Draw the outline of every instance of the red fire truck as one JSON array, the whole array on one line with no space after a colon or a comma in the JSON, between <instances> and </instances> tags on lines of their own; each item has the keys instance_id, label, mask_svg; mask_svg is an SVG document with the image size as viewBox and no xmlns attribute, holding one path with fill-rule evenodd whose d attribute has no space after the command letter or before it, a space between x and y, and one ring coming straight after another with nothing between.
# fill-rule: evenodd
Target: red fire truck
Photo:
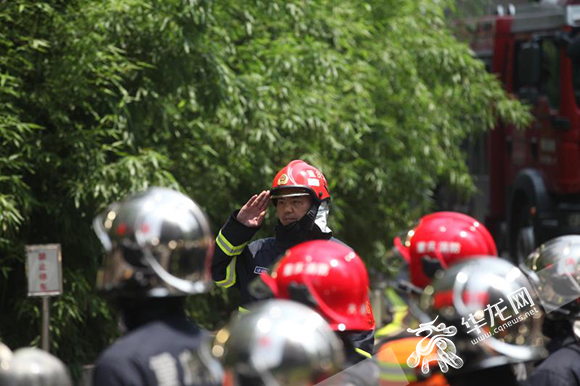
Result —
<instances>
[{"instance_id":1,"label":"red fire truck","mask_svg":"<svg viewBox=\"0 0 580 386\"><path fill-rule=\"evenodd\" d=\"M471 47L501 81L508 92L530 105L534 120L530 126L524 129L501 124L488 133L485 170L487 185L485 222L502 248L518 262L540 243L559 235L573 233L580 234L580 1L564 2L553 1L513 6L499 7L496 15L480 19L471 25Z\"/></svg>"}]
</instances>

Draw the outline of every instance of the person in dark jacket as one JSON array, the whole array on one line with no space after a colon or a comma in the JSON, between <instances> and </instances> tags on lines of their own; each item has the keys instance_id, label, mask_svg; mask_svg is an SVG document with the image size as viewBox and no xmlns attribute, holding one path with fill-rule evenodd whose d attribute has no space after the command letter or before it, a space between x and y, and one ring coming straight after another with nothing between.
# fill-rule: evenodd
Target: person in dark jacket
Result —
<instances>
[{"instance_id":1,"label":"person in dark jacket","mask_svg":"<svg viewBox=\"0 0 580 386\"><path fill-rule=\"evenodd\" d=\"M318 169L301 160L294 160L278 172L269 191L264 191L251 197L241 209L234 211L220 231L216 239L216 246L212 262L212 277L217 285L226 288L237 288L240 292L240 312L246 312L245 307L257 299L250 292L248 287L261 273L268 272L288 248L306 241L315 240L331 240L342 243L334 237L328 225L329 206L331 197L325 177ZM270 202L274 204L279 220L273 237L251 241L263 222ZM374 342L374 330L353 338L353 344L370 356Z\"/></svg>"},{"instance_id":2,"label":"person in dark jacket","mask_svg":"<svg viewBox=\"0 0 580 386\"><path fill-rule=\"evenodd\" d=\"M212 285L209 267L213 241L206 216L192 200L178 192L163 188L152 188L144 192L130 197L122 202L113 204L94 221L94 228L106 251L104 266L97 277L97 287L109 297L121 315L126 333L102 353L95 364L93 375L93 386L180 385L221 385L223 378L222 366L211 356L209 338L195 323L187 318L184 307L186 295L205 293Z\"/></svg>"},{"instance_id":3,"label":"person in dark jacket","mask_svg":"<svg viewBox=\"0 0 580 386\"><path fill-rule=\"evenodd\" d=\"M542 328L543 334L550 339L547 348L550 354L533 372L527 381L526 386L546 386L550 385L567 386L580 386L580 235L568 235L555 238L542 245L527 257L520 267L534 285L542 301L546 314Z\"/></svg>"},{"instance_id":4,"label":"person in dark jacket","mask_svg":"<svg viewBox=\"0 0 580 386\"><path fill-rule=\"evenodd\" d=\"M248 291L248 284L263 272L267 272L285 250L301 242L317 239L332 239L332 233L327 224L330 196L326 180L320 171L303 161L297 160L291 162L276 175L271 191L264 191L251 197L243 207L232 214L220 231L216 239L216 246L212 263L212 276L217 285L226 288L237 288L241 293L240 305L243 312L245 306L256 300ZM279 221L275 229L275 236L250 242L264 220L270 200L276 208Z\"/></svg>"}]
</instances>

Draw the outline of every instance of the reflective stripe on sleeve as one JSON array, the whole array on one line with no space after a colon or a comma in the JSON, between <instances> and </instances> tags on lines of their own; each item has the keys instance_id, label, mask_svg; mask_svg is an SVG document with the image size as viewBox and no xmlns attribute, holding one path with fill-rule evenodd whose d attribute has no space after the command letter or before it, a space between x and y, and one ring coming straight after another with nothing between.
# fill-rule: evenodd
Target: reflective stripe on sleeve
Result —
<instances>
[{"instance_id":1,"label":"reflective stripe on sleeve","mask_svg":"<svg viewBox=\"0 0 580 386\"><path fill-rule=\"evenodd\" d=\"M243 250L249 242L247 242L237 246L232 245L225 237L220 230L220 231L216 239L216 243L221 250L227 255L233 257L241 254Z\"/></svg>"},{"instance_id":2,"label":"reflective stripe on sleeve","mask_svg":"<svg viewBox=\"0 0 580 386\"><path fill-rule=\"evenodd\" d=\"M224 280L214 282L217 284L215 285L217 285L224 288L228 288L232 286L236 283L236 266L237 256L235 256L229 264L227 268L226 269L226 276Z\"/></svg>"},{"instance_id":3,"label":"reflective stripe on sleeve","mask_svg":"<svg viewBox=\"0 0 580 386\"><path fill-rule=\"evenodd\" d=\"M355 348L355 351L360 354L366 357L371 358L372 356L371 354L359 348Z\"/></svg>"}]
</instances>

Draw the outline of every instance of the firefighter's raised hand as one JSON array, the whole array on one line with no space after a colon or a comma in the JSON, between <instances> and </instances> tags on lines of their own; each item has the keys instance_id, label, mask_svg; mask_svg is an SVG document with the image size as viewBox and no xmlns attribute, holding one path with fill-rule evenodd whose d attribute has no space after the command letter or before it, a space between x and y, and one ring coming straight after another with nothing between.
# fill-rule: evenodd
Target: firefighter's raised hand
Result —
<instances>
[{"instance_id":1,"label":"firefighter's raised hand","mask_svg":"<svg viewBox=\"0 0 580 386\"><path fill-rule=\"evenodd\" d=\"M246 226L251 227L257 227L261 226L266 214L269 202L270 194L269 190L263 190L260 194L252 196L248 201L240 210L237 215L236 219L241 223Z\"/></svg>"}]
</instances>

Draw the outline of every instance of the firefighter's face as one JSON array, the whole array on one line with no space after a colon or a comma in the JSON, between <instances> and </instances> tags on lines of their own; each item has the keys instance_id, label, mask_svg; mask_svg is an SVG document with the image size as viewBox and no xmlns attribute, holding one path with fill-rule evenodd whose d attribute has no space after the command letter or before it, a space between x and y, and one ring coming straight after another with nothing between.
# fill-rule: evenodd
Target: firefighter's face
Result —
<instances>
[{"instance_id":1,"label":"firefighter's face","mask_svg":"<svg viewBox=\"0 0 580 386\"><path fill-rule=\"evenodd\" d=\"M282 225L287 225L293 222L298 221L307 213L311 206L312 202L312 198L309 196L299 196L295 197L284 197L278 198L276 206L278 217ZM291 194L291 190L286 193Z\"/></svg>"}]
</instances>

